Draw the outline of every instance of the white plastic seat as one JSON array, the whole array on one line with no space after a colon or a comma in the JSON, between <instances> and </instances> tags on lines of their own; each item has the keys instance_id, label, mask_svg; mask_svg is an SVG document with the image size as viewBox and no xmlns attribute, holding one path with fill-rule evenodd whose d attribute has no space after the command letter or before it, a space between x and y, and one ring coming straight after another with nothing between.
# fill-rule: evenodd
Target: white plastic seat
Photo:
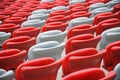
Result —
<instances>
[{"instance_id":1,"label":"white plastic seat","mask_svg":"<svg viewBox=\"0 0 120 80\"><path fill-rule=\"evenodd\" d=\"M0 47L4 41L10 38L11 34L12 33L0 32Z\"/></svg>"},{"instance_id":2,"label":"white plastic seat","mask_svg":"<svg viewBox=\"0 0 120 80\"><path fill-rule=\"evenodd\" d=\"M86 1L84 0L70 0L69 4L70 2L70 4L79 3L84 3Z\"/></svg>"},{"instance_id":3,"label":"white plastic seat","mask_svg":"<svg viewBox=\"0 0 120 80\"><path fill-rule=\"evenodd\" d=\"M110 9L111 8L115 5L118 4L120 4L120 0L112 0L107 3L106 3Z\"/></svg>"},{"instance_id":4,"label":"white plastic seat","mask_svg":"<svg viewBox=\"0 0 120 80\"><path fill-rule=\"evenodd\" d=\"M68 10L68 7L64 6L56 6L58 7L53 7L51 10L51 12L58 10Z\"/></svg>"},{"instance_id":5,"label":"white plastic seat","mask_svg":"<svg viewBox=\"0 0 120 80\"><path fill-rule=\"evenodd\" d=\"M61 58L61 55L65 45L64 41L63 43L60 43L56 41L46 41L48 42L39 43L31 47L28 52L28 60L30 60L43 57L51 57L57 60Z\"/></svg>"},{"instance_id":6,"label":"white plastic seat","mask_svg":"<svg viewBox=\"0 0 120 80\"><path fill-rule=\"evenodd\" d=\"M112 12L113 10L113 8L103 7L99 7L101 8L97 8L91 11L91 13L92 13L90 17L93 17L98 14L105 12Z\"/></svg>"},{"instance_id":7,"label":"white plastic seat","mask_svg":"<svg viewBox=\"0 0 120 80\"><path fill-rule=\"evenodd\" d=\"M37 36L36 43L39 43L47 41L58 41L59 43L64 42L65 36L66 38L67 31L63 32L59 30L50 30L52 31L48 31L41 33Z\"/></svg>"},{"instance_id":8,"label":"white plastic seat","mask_svg":"<svg viewBox=\"0 0 120 80\"><path fill-rule=\"evenodd\" d=\"M15 73L11 70L7 71L3 69L0 69L0 80L13 80L14 74Z\"/></svg>"},{"instance_id":9,"label":"white plastic seat","mask_svg":"<svg viewBox=\"0 0 120 80\"><path fill-rule=\"evenodd\" d=\"M112 28L105 31L101 34L102 36L102 37L99 44L100 48L100 50L104 49L107 45L113 42L120 40L120 27L115 27L117 28Z\"/></svg>"},{"instance_id":10,"label":"white plastic seat","mask_svg":"<svg viewBox=\"0 0 120 80\"><path fill-rule=\"evenodd\" d=\"M83 17L79 17L81 18L77 18L73 19L70 21L68 26L67 29L70 29L71 27L83 24L90 24L91 25L94 19L93 18Z\"/></svg>"},{"instance_id":11,"label":"white plastic seat","mask_svg":"<svg viewBox=\"0 0 120 80\"><path fill-rule=\"evenodd\" d=\"M40 13L38 14L33 14L28 17L28 20L38 19L42 20L46 20L48 18L49 14Z\"/></svg>"},{"instance_id":12,"label":"white plastic seat","mask_svg":"<svg viewBox=\"0 0 120 80\"><path fill-rule=\"evenodd\" d=\"M89 10L90 13L91 11L97 8L103 7L107 7L107 5L101 2L99 3L97 3L90 5Z\"/></svg>"},{"instance_id":13,"label":"white plastic seat","mask_svg":"<svg viewBox=\"0 0 120 80\"><path fill-rule=\"evenodd\" d=\"M120 80L120 63L119 63L115 66L114 71L116 72L116 76L114 80Z\"/></svg>"},{"instance_id":14,"label":"white plastic seat","mask_svg":"<svg viewBox=\"0 0 120 80\"><path fill-rule=\"evenodd\" d=\"M37 14L42 13L46 14L50 13L50 10L44 9L37 9L39 10L35 10L31 13L33 14Z\"/></svg>"},{"instance_id":15,"label":"white plastic seat","mask_svg":"<svg viewBox=\"0 0 120 80\"><path fill-rule=\"evenodd\" d=\"M21 26L23 27L32 26L37 27L41 27L45 24L46 20L34 19L32 20L28 20L22 23Z\"/></svg>"}]
</instances>

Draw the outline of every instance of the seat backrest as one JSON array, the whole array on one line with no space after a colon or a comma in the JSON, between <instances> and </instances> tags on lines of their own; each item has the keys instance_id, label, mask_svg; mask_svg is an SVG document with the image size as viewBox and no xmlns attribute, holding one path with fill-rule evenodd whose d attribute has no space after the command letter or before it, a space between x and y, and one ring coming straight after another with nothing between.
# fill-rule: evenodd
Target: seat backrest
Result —
<instances>
[{"instance_id":1,"label":"seat backrest","mask_svg":"<svg viewBox=\"0 0 120 80\"><path fill-rule=\"evenodd\" d=\"M57 41L61 43L62 42L64 42L65 37L67 33L67 31L62 32L61 30L50 30L52 31L48 31L38 34L36 41L36 43L39 43L47 41Z\"/></svg>"},{"instance_id":2,"label":"seat backrest","mask_svg":"<svg viewBox=\"0 0 120 80\"><path fill-rule=\"evenodd\" d=\"M3 51L5 49L14 49L27 50L32 46L36 44L35 37L30 38L29 36L21 36L17 37L11 38L3 42L2 47Z\"/></svg>"},{"instance_id":3,"label":"seat backrest","mask_svg":"<svg viewBox=\"0 0 120 80\"><path fill-rule=\"evenodd\" d=\"M82 49L73 51L66 55L64 59L63 58L63 63L62 67L63 65L63 70L64 76L73 72L84 69L89 68L96 68L100 67L101 61L103 57L105 54L105 50L104 50L100 52L99 52L94 48L84 48L86 49Z\"/></svg>"},{"instance_id":4,"label":"seat backrest","mask_svg":"<svg viewBox=\"0 0 120 80\"><path fill-rule=\"evenodd\" d=\"M104 31L101 35L102 35L102 37L99 44L100 46L101 51L103 49L109 44L116 41L120 40L120 28L118 27L114 28L112 28Z\"/></svg>"},{"instance_id":5,"label":"seat backrest","mask_svg":"<svg viewBox=\"0 0 120 80\"><path fill-rule=\"evenodd\" d=\"M0 45L1 47L3 42L11 37L11 33L1 32L0 33Z\"/></svg>"},{"instance_id":6,"label":"seat backrest","mask_svg":"<svg viewBox=\"0 0 120 80\"><path fill-rule=\"evenodd\" d=\"M85 24L81 25L75 26L70 29L69 30L67 35L67 39L68 39L74 36L84 34L94 34L95 30L96 32L96 27L92 27L92 26L88 24Z\"/></svg>"},{"instance_id":7,"label":"seat backrest","mask_svg":"<svg viewBox=\"0 0 120 80\"><path fill-rule=\"evenodd\" d=\"M13 23L8 23L0 25L0 31L8 32L12 32L11 33L15 30L21 27L19 26L21 25L17 25Z\"/></svg>"},{"instance_id":8,"label":"seat backrest","mask_svg":"<svg viewBox=\"0 0 120 80\"><path fill-rule=\"evenodd\" d=\"M105 20L101 22L96 26L98 26L96 31L97 35L101 34L102 32L108 29L118 27L120 26L120 22L119 19L115 18L113 18L111 19Z\"/></svg>"},{"instance_id":9,"label":"seat backrest","mask_svg":"<svg viewBox=\"0 0 120 80\"><path fill-rule=\"evenodd\" d=\"M102 21L113 18L117 18L118 13L113 14L112 12L104 12L106 13L101 13L96 15L93 22L93 25L96 25Z\"/></svg>"},{"instance_id":10,"label":"seat backrest","mask_svg":"<svg viewBox=\"0 0 120 80\"><path fill-rule=\"evenodd\" d=\"M21 51L17 49L6 49L8 50L4 50L0 51L0 68L2 68L8 70L17 68L17 66L24 62L24 61L27 56L27 51L23 50L24 51Z\"/></svg>"},{"instance_id":11,"label":"seat backrest","mask_svg":"<svg viewBox=\"0 0 120 80\"><path fill-rule=\"evenodd\" d=\"M110 44L106 47L106 54L104 58L104 63L103 67L108 70L113 70L117 63L119 63L120 59L119 51L120 53L119 49L120 51L120 41L115 41L117 42L114 42Z\"/></svg>"},{"instance_id":12,"label":"seat backrest","mask_svg":"<svg viewBox=\"0 0 120 80\"><path fill-rule=\"evenodd\" d=\"M29 61L24 63L20 65L19 66L16 71L16 80L49 80L47 79L52 80L56 80L57 72L62 62L61 60L55 61L53 58L47 57L43 58L41 58Z\"/></svg>"},{"instance_id":13,"label":"seat backrest","mask_svg":"<svg viewBox=\"0 0 120 80\"><path fill-rule=\"evenodd\" d=\"M66 45L66 54L67 54L72 51L79 49L86 48L90 48L88 47L92 48L90 47L95 48L96 48L96 47L98 43L101 38L101 36L100 35L94 38L95 37L91 34L81 34L83 35L78 35L71 38L67 40ZM78 45L79 43L79 47ZM84 44L84 45L83 46L83 44Z\"/></svg>"},{"instance_id":14,"label":"seat backrest","mask_svg":"<svg viewBox=\"0 0 120 80\"><path fill-rule=\"evenodd\" d=\"M36 37L37 37L37 36L40 32L40 27L37 28L33 27L26 27L18 29L13 32L12 37L23 36ZM34 33L34 34L33 35L33 33Z\"/></svg>"},{"instance_id":15,"label":"seat backrest","mask_svg":"<svg viewBox=\"0 0 120 80\"><path fill-rule=\"evenodd\" d=\"M116 76L114 80L120 80L120 75L119 77L120 73L120 63L119 63L115 66L114 71L116 72Z\"/></svg>"},{"instance_id":16,"label":"seat backrest","mask_svg":"<svg viewBox=\"0 0 120 80\"><path fill-rule=\"evenodd\" d=\"M43 26L41 30L43 32L51 30L56 30L57 29L58 30L65 31L68 24L68 22L65 22L65 23L61 21L58 21L54 22L48 23Z\"/></svg>"},{"instance_id":17,"label":"seat backrest","mask_svg":"<svg viewBox=\"0 0 120 80\"><path fill-rule=\"evenodd\" d=\"M64 48L65 44L64 42L60 43L56 41L47 41L45 42L39 43L31 47L28 52L28 59L31 60L36 58L47 57L51 57L55 59L56 60L60 59L61 58L61 54Z\"/></svg>"},{"instance_id":18,"label":"seat backrest","mask_svg":"<svg viewBox=\"0 0 120 80\"><path fill-rule=\"evenodd\" d=\"M86 69L74 72L62 78L64 79L61 80L94 80L92 79L97 80L98 80L104 77L105 75L103 71L99 68L89 68L91 69Z\"/></svg>"},{"instance_id":19,"label":"seat backrest","mask_svg":"<svg viewBox=\"0 0 120 80\"><path fill-rule=\"evenodd\" d=\"M7 70L1 69L0 70L0 80L13 80L14 74L15 73L11 70L5 71Z\"/></svg>"}]
</instances>

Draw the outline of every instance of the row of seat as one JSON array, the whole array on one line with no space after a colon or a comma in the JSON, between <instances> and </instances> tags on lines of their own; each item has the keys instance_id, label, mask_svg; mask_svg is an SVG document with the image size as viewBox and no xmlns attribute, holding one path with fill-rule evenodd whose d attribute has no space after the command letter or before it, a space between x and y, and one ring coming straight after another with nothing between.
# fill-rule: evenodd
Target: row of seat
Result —
<instances>
[{"instance_id":1,"label":"row of seat","mask_svg":"<svg viewBox=\"0 0 120 80\"><path fill-rule=\"evenodd\" d=\"M93 78L96 80L100 79L102 80L106 79L107 80L119 80L119 71L120 67L118 63L120 62L119 55L119 45L120 41L119 41L120 11L120 0L110 0L112 1L104 0L90 0L92 1L86 0L61 0L63 1L57 0L40 0L42 1L34 0L35 1L30 0L29 2L26 0L18 0L14 1L10 0L10 4L1 9L0 16L10 16L3 19L0 18L2 22L0 26L0 40L2 48L2 51L0 51L0 68L2 68L0 71L1 74L0 79L4 79L7 80L12 79L16 74L16 80L56 80L57 74L60 67L62 64L63 77L62 75L63 80L80 80L78 79L92 80ZM104 63L103 67L109 71L115 69L111 72L105 76L104 72L100 68L102 58ZM61 60L61 54L64 48L65 46L65 51L66 55ZM101 51L98 51L97 48L98 43L99 43ZM66 44L64 40L67 35ZM15 74L10 70L15 70ZM5 2L0 2L2 4ZM19 5L19 7L16 6ZM7 71L4 70L9 70Z\"/></svg>"}]
</instances>

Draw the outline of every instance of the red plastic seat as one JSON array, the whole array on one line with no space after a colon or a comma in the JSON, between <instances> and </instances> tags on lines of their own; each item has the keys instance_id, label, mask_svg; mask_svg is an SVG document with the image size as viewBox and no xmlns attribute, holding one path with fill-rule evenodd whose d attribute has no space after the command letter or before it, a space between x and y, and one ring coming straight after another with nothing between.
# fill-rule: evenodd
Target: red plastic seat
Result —
<instances>
[{"instance_id":1,"label":"red plastic seat","mask_svg":"<svg viewBox=\"0 0 120 80\"><path fill-rule=\"evenodd\" d=\"M118 15L119 21L120 19L120 12L119 10Z\"/></svg>"},{"instance_id":2,"label":"red plastic seat","mask_svg":"<svg viewBox=\"0 0 120 80\"><path fill-rule=\"evenodd\" d=\"M15 49L6 49L8 50L4 50L0 51L0 68L2 68L8 70L17 68L17 66L24 62L24 60L27 56L27 51L25 50L19 51L21 50Z\"/></svg>"},{"instance_id":3,"label":"red plastic seat","mask_svg":"<svg viewBox=\"0 0 120 80\"><path fill-rule=\"evenodd\" d=\"M106 30L111 28L118 27L120 26L120 20L116 18L112 18L112 19L105 20L101 22L97 25L97 27L96 31L97 35L101 34L102 32Z\"/></svg>"},{"instance_id":4,"label":"red plastic seat","mask_svg":"<svg viewBox=\"0 0 120 80\"><path fill-rule=\"evenodd\" d=\"M120 11L120 4L117 4L113 6L113 13L115 13L119 11Z\"/></svg>"},{"instance_id":5,"label":"red plastic seat","mask_svg":"<svg viewBox=\"0 0 120 80\"><path fill-rule=\"evenodd\" d=\"M19 26L21 25L17 25L13 23L7 23L5 24L1 24L0 27L0 31L5 32L11 32L11 33L15 30L21 27Z\"/></svg>"},{"instance_id":6,"label":"red plastic seat","mask_svg":"<svg viewBox=\"0 0 120 80\"><path fill-rule=\"evenodd\" d=\"M55 22L59 22L60 21L65 23L66 21L67 23L68 17L68 16L61 15L57 15L55 16L49 17L46 22L47 23Z\"/></svg>"},{"instance_id":7,"label":"red plastic seat","mask_svg":"<svg viewBox=\"0 0 120 80\"><path fill-rule=\"evenodd\" d=\"M44 57L46 58L41 58L32 60L24 63L18 66L16 72L16 80L56 80L57 73L59 68L62 63L62 61L60 60L56 61L52 58L48 57Z\"/></svg>"},{"instance_id":8,"label":"red plastic seat","mask_svg":"<svg viewBox=\"0 0 120 80\"><path fill-rule=\"evenodd\" d=\"M106 13L101 13L95 16L93 23L93 25L96 25L102 21L113 18L117 18L118 13L113 14L112 12L104 12Z\"/></svg>"},{"instance_id":9,"label":"red plastic seat","mask_svg":"<svg viewBox=\"0 0 120 80\"><path fill-rule=\"evenodd\" d=\"M84 11L78 11L80 12L75 12L70 15L69 20L71 20L75 18L82 17L90 17L91 13Z\"/></svg>"},{"instance_id":10,"label":"red plastic seat","mask_svg":"<svg viewBox=\"0 0 120 80\"><path fill-rule=\"evenodd\" d=\"M20 24L28 19L20 17L19 17L11 17L6 19L5 18L4 23L11 23Z\"/></svg>"},{"instance_id":11,"label":"red plastic seat","mask_svg":"<svg viewBox=\"0 0 120 80\"><path fill-rule=\"evenodd\" d=\"M3 21L11 16L7 15L0 15L0 20Z\"/></svg>"},{"instance_id":12,"label":"red plastic seat","mask_svg":"<svg viewBox=\"0 0 120 80\"><path fill-rule=\"evenodd\" d=\"M95 37L91 34L81 34L83 35L78 35L71 38L67 40L66 45L65 49L66 47L66 54L67 54L72 51L79 49L86 48L96 48L96 47L98 43L101 38L101 36L99 35L96 37Z\"/></svg>"},{"instance_id":13,"label":"red plastic seat","mask_svg":"<svg viewBox=\"0 0 120 80\"><path fill-rule=\"evenodd\" d=\"M40 27L36 28L37 27L22 27L24 28L20 28L14 31L12 35L13 37L20 36L26 36L33 37L37 37L37 36L40 32ZM33 33L34 33L34 34L33 35Z\"/></svg>"},{"instance_id":14,"label":"red plastic seat","mask_svg":"<svg viewBox=\"0 0 120 80\"><path fill-rule=\"evenodd\" d=\"M104 3L108 3L110 0L102 0Z\"/></svg>"},{"instance_id":15,"label":"red plastic seat","mask_svg":"<svg viewBox=\"0 0 120 80\"><path fill-rule=\"evenodd\" d=\"M119 63L120 63L120 53L119 55L120 51L120 41L115 41L117 42L114 42L110 44L106 47L106 54L104 58L104 63L103 67L108 70L109 70L109 71L114 69L115 66Z\"/></svg>"},{"instance_id":16,"label":"red plastic seat","mask_svg":"<svg viewBox=\"0 0 120 80\"><path fill-rule=\"evenodd\" d=\"M116 78L116 73L114 71L110 71L106 77L105 74L106 73L102 72L104 71L99 68L93 68L89 69L86 69L78 71L77 71L66 76L61 80L114 80L115 76Z\"/></svg>"},{"instance_id":17,"label":"red plastic seat","mask_svg":"<svg viewBox=\"0 0 120 80\"><path fill-rule=\"evenodd\" d=\"M20 8L20 9L16 11L19 12L32 12L32 11L36 9L34 8L26 7L22 7L24 8Z\"/></svg>"},{"instance_id":18,"label":"red plastic seat","mask_svg":"<svg viewBox=\"0 0 120 80\"><path fill-rule=\"evenodd\" d=\"M31 13L25 12L19 12L15 13L11 16L16 17L23 17L27 18Z\"/></svg>"},{"instance_id":19,"label":"red plastic seat","mask_svg":"<svg viewBox=\"0 0 120 80\"><path fill-rule=\"evenodd\" d=\"M54 6L50 3L52 2L41 2L41 4L40 2L36 8L37 9L50 9Z\"/></svg>"},{"instance_id":20,"label":"red plastic seat","mask_svg":"<svg viewBox=\"0 0 120 80\"><path fill-rule=\"evenodd\" d=\"M87 0L85 4L87 6L89 6L96 3L102 2L102 0Z\"/></svg>"},{"instance_id":21,"label":"red plastic seat","mask_svg":"<svg viewBox=\"0 0 120 80\"><path fill-rule=\"evenodd\" d=\"M52 12L48 15L51 17L51 16L62 15L67 16L68 15L68 11L64 10L57 10Z\"/></svg>"},{"instance_id":22,"label":"red plastic seat","mask_svg":"<svg viewBox=\"0 0 120 80\"><path fill-rule=\"evenodd\" d=\"M43 32L51 30L58 30L65 31L68 25L68 22L64 23L64 22L57 21L59 22L54 22L48 23L43 26L41 30Z\"/></svg>"},{"instance_id":23,"label":"red plastic seat","mask_svg":"<svg viewBox=\"0 0 120 80\"><path fill-rule=\"evenodd\" d=\"M74 7L79 7L82 6L80 7L84 6L82 7L86 6L82 3L76 3L69 5L69 9L76 8Z\"/></svg>"},{"instance_id":24,"label":"red plastic seat","mask_svg":"<svg viewBox=\"0 0 120 80\"><path fill-rule=\"evenodd\" d=\"M17 10L21 8L21 6L15 6L14 4L12 5L11 5L3 10L12 10L16 12Z\"/></svg>"},{"instance_id":25,"label":"red plastic seat","mask_svg":"<svg viewBox=\"0 0 120 80\"><path fill-rule=\"evenodd\" d=\"M68 6L69 4L65 2L60 1L62 2L58 1L57 1L54 3L54 7L57 6Z\"/></svg>"},{"instance_id":26,"label":"red plastic seat","mask_svg":"<svg viewBox=\"0 0 120 80\"><path fill-rule=\"evenodd\" d=\"M17 37L11 38L3 42L2 46L2 50L9 49L14 49L27 50L32 46L36 44L36 42L35 37L30 38L29 36L21 36Z\"/></svg>"},{"instance_id":27,"label":"red plastic seat","mask_svg":"<svg viewBox=\"0 0 120 80\"><path fill-rule=\"evenodd\" d=\"M10 16L15 13L15 11L9 10L4 10L0 12L0 15L6 15Z\"/></svg>"},{"instance_id":28,"label":"red plastic seat","mask_svg":"<svg viewBox=\"0 0 120 80\"><path fill-rule=\"evenodd\" d=\"M92 26L88 24L85 24L81 25L75 26L69 29L67 36L68 39L74 36L84 34L94 34L95 30L96 32L96 27L94 25L92 28Z\"/></svg>"},{"instance_id":29,"label":"red plastic seat","mask_svg":"<svg viewBox=\"0 0 120 80\"><path fill-rule=\"evenodd\" d=\"M104 50L100 52L99 52L94 48L83 48L85 49L81 49L73 51L66 55L63 60L62 68L63 72L63 76L65 76L73 72L84 69L91 68L99 68L103 57L104 57L105 53L105 50Z\"/></svg>"},{"instance_id":30,"label":"red plastic seat","mask_svg":"<svg viewBox=\"0 0 120 80\"><path fill-rule=\"evenodd\" d=\"M73 8L69 10L69 14L71 14L77 12L86 11L87 12L89 8L84 6L82 6L78 7L80 6Z\"/></svg>"}]
</instances>

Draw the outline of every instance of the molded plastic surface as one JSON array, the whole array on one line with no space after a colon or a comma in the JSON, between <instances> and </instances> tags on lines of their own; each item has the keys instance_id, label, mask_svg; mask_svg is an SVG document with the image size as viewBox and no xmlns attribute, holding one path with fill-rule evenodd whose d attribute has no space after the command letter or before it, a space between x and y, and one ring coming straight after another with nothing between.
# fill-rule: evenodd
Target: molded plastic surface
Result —
<instances>
[{"instance_id":1,"label":"molded plastic surface","mask_svg":"<svg viewBox=\"0 0 120 80\"><path fill-rule=\"evenodd\" d=\"M55 59L56 60L60 59L61 57L62 52L64 48L65 44L64 42L62 43L60 43L56 41L46 41L48 42L39 43L31 47L28 52L28 58L29 60L37 58L46 57L51 57Z\"/></svg>"},{"instance_id":2,"label":"molded plastic surface","mask_svg":"<svg viewBox=\"0 0 120 80\"><path fill-rule=\"evenodd\" d=\"M19 26L21 25L17 25L13 23L7 23L5 24L1 24L0 27L0 31L4 32L8 32L6 33L11 32L12 34L13 31L21 27Z\"/></svg>"},{"instance_id":3,"label":"molded plastic surface","mask_svg":"<svg viewBox=\"0 0 120 80\"><path fill-rule=\"evenodd\" d=\"M117 4L113 6L113 13L115 13L119 11L120 11L120 4Z\"/></svg>"},{"instance_id":4,"label":"molded plastic surface","mask_svg":"<svg viewBox=\"0 0 120 80\"><path fill-rule=\"evenodd\" d=\"M36 44L36 42L35 37L30 38L29 36L21 36L17 37L11 38L3 42L2 47L3 51L5 49L14 49L27 50L32 46Z\"/></svg>"},{"instance_id":5,"label":"molded plastic surface","mask_svg":"<svg viewBox=\"0 0 120 80\"><path fill-rule=\"evenodd\" d=\"M28 20L38 19L42 20L46 20L48 18L49 14L39 13L37 14L33 14L28 17Z\"/></svg>"},{"instance_id":6,"label":"molded plastic surface","mask_svg":"<svg viewBox=\"0 0 120 80\"><path fill-rule=\"evenodd\" d=\"M112 18L112 19L105 20L101 22L97 25L96 34L98 35L102 33L104 31L111 28L119 27L120 25L120 20L116 18Z\"/></svg>"},{"instance_id":7,"label":"molded plastic surface","mask_svg":"<svg viewBox=\"0 0 120 80\"><path fill-rule=\"evenodd\" d=\"M120 63L119 63L115 66L114 71L116 72L116 76L114 80L120 80L120 75L119 77L120 73Z\"/></svg>"},{"instance_id":8,"label":"molded plastic surface","mask_svg":"<svg viewBox=\"0 0 120 80\"><path fill-rule=\"evenodd\" d=\"M107 45L116 41L119 41L120 39L120 27L115 27L117 28L112 28L105 31L101 34L102 36L102 37L99 44L100 46L100 50L104 49Z\"/></svg>"},{"instance_id":9,"label":"molded plastic surface","mask_svg":"<svg viewBox=\"0 0 120 80\"><path fill-rule=\"evenodd\" d=\"M92 14L91 17L97 16L95 15L105 12L112 12L113 10L113 8L103 7L99 8L97 8L91 11Z\"/></svg>"},{"instance_id":10,"label":"molded plastic surface","mask_svg":"<svg viewBox=\"0 0 120 80\"><path fill-rule=\"evenodd\" d=\"M51 12L49 16L51 16L49 17L59 15L63 15L67 16L68 12L65 10L58 10Z\"/></svg>"},{"instance_id":11,"label":"molded plastic surface","mask_svg":"<svg viewBox=\"0 0 120 80\"><path fill-rule=\"evenodd\" d=\"M13 37L20 36L26 36L33 37L37 37L37 36L40 32L40 27L37 28L33 27L25 27L18 29L14 31L12 35Z\"/></svg>"},{"instance_id":12,"label":"molded plastic surface","mask_svg":"<svg viewBox=\"0 0 120 80\"><path fill-rule=\"evenodd\" d=\"M74 26L85 24L92 24L93 19L92 18L84 17L80 17L82 18L78 18L72 19L69 23L69 24L67 28L68 29L72 28Z\"/></svg>"},{"instance_id":13,"label":"molded plastic surface","mask_svg":"<svg viewBox=\"0 0 120 80\"><path fill-rule=\"evenodd\" d=\"M44 9L37 9L39 10L35 10L31 13L34 14L45 13L45 14L50 13L50 10Z\"/></svg>"},{"instance_id":14,"label":"molded plastic surface","mask_svg":"<svg viewBox=\"0 0 120 80\"><path fill-rule=\"evenodd\" d=\"M79 49L86 48L96 48L96 47L98 43L101 38L101 36L99 35L96 37L95 37L91 34L81 34L83 35L78 35L71 38L67 40L66 45L66 54L67 54L72 51ZM84 44L84 45L83 46L83 44ZM78 45L79 45L79 46L78 47Z\"/></svg>"},{"instance_id":15,"label":"molded plastic surface","mask_svg":"<svg viewBox=\"0 0 120 80\"><path fill-rule=\"evenodd\" d=\"M106 77L105 74L100 68L89 68L91 69L86 69L75 72L68 75L63 78L62 80L114 80L114 79L116 75L117 74L113 71L109 72L109 73Z\"/></svg>"},{"instance_id":16,"label":"molded plastic surface","mask_svg":"<svg viewBox=\"0 0 120 80\"><path fill-rule=\"evenodd\" d=\"M27 18L31 13L25 12L17 12L12 15L14 17L23 17Z\"/></svg>"},{"instance_id":17,"label":"molded plastic surface","mask_svg":"<svg viewBox=\"0 0 120 80\"><path fill-rule=\"evenodd\" d=\"M37 36L36 43L39 43L47 41L57 41L61 43L62 41L63 43L67 33L67 31L61 32L63 31L57 30L50 30L52 31L48 31L41 33Z\"/></svg>"},{"instance_id":18,"label":"molded plastic surface","mask_svg":"<svg viewBox=\"0 0 120 80\"><path fill-rule=\"evenodd\" d=\"M68 23L69 22L63 23L65 22L57 21L59 22L54 22L48 23L43 26L41 30L43 32L51 30L58 30L65 31L67 27Z\"/></svg>"},{"instance_id":19,"label":"molded plastic surface","mask_svg":"<svg viewBox=\"0 0 120 80\"><path fill-rule=\"evenodd\" d=\"M18 17L12 17L5 19L3 23L12 23L17 24L21 24L22 22L28 20L26 18Z\"/></svg>"},{"instance_id":20,"label":"molded plastic surface","mask_svg":"<svg viewBox=\"0 0 120 80\"><path fill-rule=\"evenodd\" d=\"M83 11L79 11L81 12L75 12L70 15L69 19L71 20L75 18L77 18L80 17L78 18L83 17L90 17L91 13L89 12Z\"/></svg>"},{"instance_id":21,"label":"molded plastic surface","mask_svg":"<svg viewBox=\"0 0 120 80\"><path fill-rule=\"evenodd\" d=\"M51 10L51 11L62 10L68 10L68 7L64 6L55 6L57 7L53 7Z\"/></svg>"},{"instance_id":22,"label":"molded plastic surface","mask_svg":"<svg viewBox=\"0 0 120 80\"><path fill-rule=\"evenodd\" d=\"M69 16L59 15L55 15L57 16L52 16L47 19L46 23L48 23L60 21L65 23L66 21L67 23L68 17Z\"/></svg>"},{"instance_id":23,"label":"molded plastic surface","mask_svg":"<svg viewBox=\"0 0 120 80\"><path fill-rule=\"evenodd\" d=\"M21 51L17 49L6 49L8 50L4 50L0 51L0 68L2 68L8 70L17 68L17 66L24 62L24 60L27 56L27 51L23 50Z\"/></svg>"},{"instance_id":24,"label":"molded plastic surface","mask_svg":"<svg viewBox=\"0 0 120 80\"><path fill-rule=\"evenodd\" d=\"M21 26L24 27L32 26L37 27L41 27L45 24L45 20L35 19L31 20L28 20L22 23Z\"/></svg>"},{"instance_id":25,"label":"molded plastic surface","mask_svg":"<svg viewBox=\"0 0 120 80\"><path fill-rule=\"evenodd\" d=\"M94 48L83 48L85 49L76 50L71 52L64 57L62 66L63 72L63 76L64 76L76 71L88 68L99 68L103 57L104 57L105 53L105 50L104 50L100 52L99 52Z\"/></svg>"},{"instance_id":26,"label":"molded plastic surface","mask_svg":"<svg viewBox=\"0 0 120 80\"><path fill-rule=\"evenodd\" d=\"M0 69L0 80L13 80L14 74L15 73L11 70L7 71L3 69Z\"/></svg>"},{"instance_id":27,"label":"molded plastic surface","mask_svg":"<svg viewBox=\"0 0 120 80\"><path fill-rule=\"evenodd\" d=\"M98 3L92 4L89 6L89 12L90 12L95 9L102 7L107 7L107 5L101 2L102 3Z\"/></svg>"},{"instance_id":28,"label":"molded plastic surface","mask_svg":"<svg viewBox=\"0 0 120 80\"><path fill-rule=\"evenodd\" d=\"M120 61L120 53L119 55L120 51L120 41L115 41L117 42L114 42L110 44L106 47L106 54L103 61L104 61L103 67L109 71L114 69L114 68Z\"/></svg>"},{"instance_id":29,"label":"molded plastic surface","mask_svg":"<svg viewBox=\"0 0 120 80\"><path fill-rule=\"evenodd\" d=\"M0 33L0 46L1 46L3 42L11 37L11 33L1 32Z\"/></svg>"},{"instance_id":30,"label":"molded plastic surface","mask_svg":"<svg viewBox=\"0 0 120 80\"><path fill-rule=\"evenodd\" d=\"M84 34L94 34L95 30L96 32L96 27L94 26L92 27L91 25L87 24L82 24L84 25L79 25L75 26L70 29L69 30L67 36L68 39L74 36Z\"/></svg>"},{"instance_id":31,"label":"molded plastic surface","mask_svg":"<svg viewBox=\"0 0 120 80\"><path fill-rule=\"evenodd\" d=\"M101 13L95 16L94 18L93 25L98 25L98 23L100 23L102 21L113 18L117 18L118 13L113 14L112 12L104 12L106 13Z\"/></svg>"},{"instance_id":32,"label":"molded plastic surface","mask_svg":"<svg viewBox=\"0 0 120 80\"><path fill-rule=\"evenodd\" d=\"M52 58L46 57L48 58L41 58L29 61L22 64L18 66L17 70L16 71L16 80L56 80L57 72L62 62L61 60L56 61Z\"/></svg>"}]
</instances>

